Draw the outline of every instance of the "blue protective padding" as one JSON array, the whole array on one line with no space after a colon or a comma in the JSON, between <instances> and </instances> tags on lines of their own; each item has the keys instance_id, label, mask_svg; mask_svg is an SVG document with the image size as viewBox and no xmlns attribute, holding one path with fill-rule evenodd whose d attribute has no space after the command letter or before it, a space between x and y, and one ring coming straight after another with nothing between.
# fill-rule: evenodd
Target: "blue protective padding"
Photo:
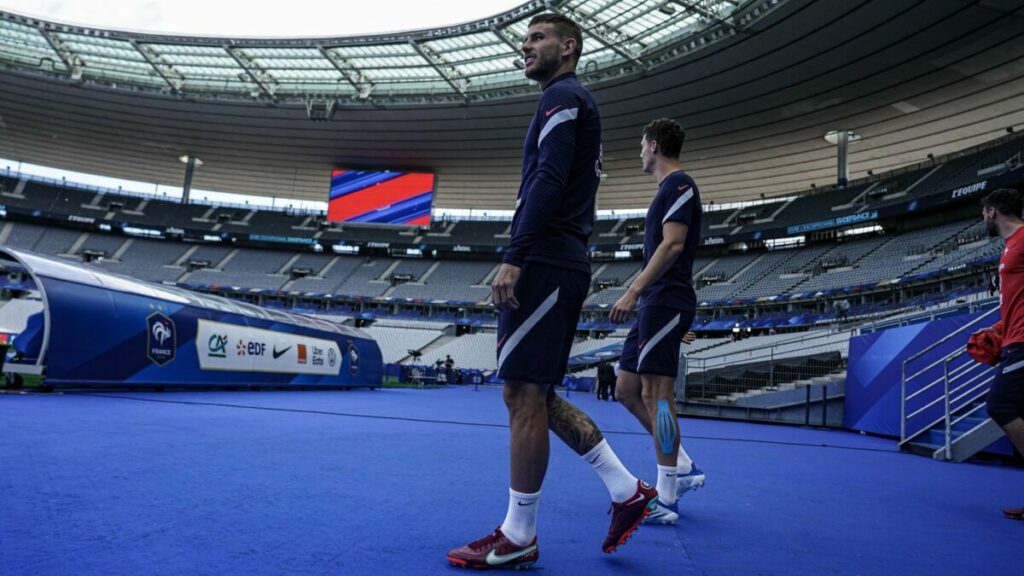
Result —
<instances>
[{"instance_id":1,"label":"blue protective padding","mask_svg":"<svg viewBox=\"0 0 1024 576\"><path fill-rule=\"evenodd\" d=\"M671 412L669 404L667 400L657 400L656 436L661 454L673 455L678 451L677 442L679 437L678 426L675 416Z\"/></svg>"},{"instance_id":2,"label":"blue protective padding","mask_svg":"<svg viewBox=\"0 0 1024 576\"><path fill-rule=\"evenodd\" d=\"M131 385L184 385L207 386L234 385L328 385L375 386L380 384L383 365L378 345L368 337L337 334L277 321L253 318L236 313L155 301L151 298L51 279L43 278L51 314L51 337L47 360L47 381L54 384ZM341 351L347 351L350 344L356 348L359 358L358 369L353 374L348 353L341 355L342 367L338 376L304 375L277 373L201 370L195 340L199 319L337 341ZM173 321L177 331L177 347L174 360L162 366L155 364L145 354L147 340L146 317L158 310Z\"/></svg>"},{"instance_id":3,"label":"blue protective padding","mask_svg":"<svg viewBox=\"0 0 1024 576\"><path fill-rule=\"evenodd\" d=\"M844 410L844 426L851 429L892 436L900 435L900 391L904 361L955 331L985 312L957 316L855 336L850 339ZM968 330L937 347L927 354L908 365L908 374L924 369L937 360L964 346L972 330ZM942 377L943 367L941 361L911 383L911 394L920 386ZM944 414L942 405L935 405L914 418L910 426L919 426ZM999 318L993 317L985 326L995 322ZM920 407L912 404L908 413Z\"/></svg>"},{"instance_id":4,"label":"blue protective padding","mask_svg":"<svg viewBox=\"0 0 1024 576\"><path fill-rule=\"evenodd\" d=\"M87 386L269 386L377 386L381 383L383 364L379 345L363 331L310 317L257 307L252 305L119 276L33 254L7 249L12 254L26 263L40 286L45 302L47 318L45 358L48 384ZM200 319L247 328L255 328L290 337L305 337L310 341L334 341L340 353L333 358L340 365L336 375L201 369L198 353L207 351L207 342L195 342ZM151 354L149 335L154 316L170 326L176 346L168 346L167 355L155 358Z\"/></svg>"}]
</instances>

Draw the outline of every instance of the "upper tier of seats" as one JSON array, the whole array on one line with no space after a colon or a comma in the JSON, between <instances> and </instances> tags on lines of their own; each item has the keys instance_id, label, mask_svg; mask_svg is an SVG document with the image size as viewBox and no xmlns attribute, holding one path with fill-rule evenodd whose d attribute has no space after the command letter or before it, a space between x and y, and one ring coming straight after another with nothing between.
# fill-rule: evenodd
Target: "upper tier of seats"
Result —
<instances>
[{"instance_id":1,"label":"upper tier of seats","mask_svg":"<svg viewBox=\"0 0 1024 576\"><path fill-rule=\"evenodd\" d=\"M240 207L221 207L198 204L183 205L166 199L148 198L26 179L22 182L12 175L0 175L0 204L53 214L91 218L98 222L107 221L113 225L127 224L158 229L179 228L214 234L281 236L315 238L323 243L335 243L339 241L445 245L501 246L507 244L510 224L506 221L437 222L427 230L406 227L341 224L321 225L321 217L271 210ZM982 149L968 151L942 160L872 177L843 189L838 188L791 195L786 199L767 199L762 203L737 209L718 210L709 205L704 218L702 235L720 237L788 227L866 211L953 189L984 180L991 175L1020 165L1024 138L1015 135L995 141ZM590 242L604 245L642 242L643 218L623 220L598 220Z\"/></svg>"}]
</instances>

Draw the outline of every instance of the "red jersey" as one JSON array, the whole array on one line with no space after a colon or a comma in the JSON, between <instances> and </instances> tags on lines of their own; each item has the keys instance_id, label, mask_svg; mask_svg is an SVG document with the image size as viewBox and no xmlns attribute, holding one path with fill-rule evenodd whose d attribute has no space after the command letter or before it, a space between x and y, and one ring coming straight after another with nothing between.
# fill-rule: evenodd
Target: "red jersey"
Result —
<instances>
[{"instance_id":1,"label":"red jersey","mask_svg":"<svg viewBox=\"0 0 1024 576\"><path fill-rule=\"evenodd\" d=\"M1024 227L1021 227L1006 239L1006 244L999 261L1000 296L1000 312L1001 320L991 327L1002 335L1002 347L1015 343L1024 343Z\"/></svg>"}]
</instances>

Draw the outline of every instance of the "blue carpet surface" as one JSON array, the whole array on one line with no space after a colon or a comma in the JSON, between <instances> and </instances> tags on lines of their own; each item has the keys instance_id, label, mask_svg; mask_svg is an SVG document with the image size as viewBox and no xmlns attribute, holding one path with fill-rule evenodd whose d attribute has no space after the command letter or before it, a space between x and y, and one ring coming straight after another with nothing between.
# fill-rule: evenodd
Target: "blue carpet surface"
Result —
<instances>
[{"instance_id":1,"label":"blue carpet surface","mask_svg":"<svg viewBox=\"0 0 1024 576\"><path fill-rule=\"evenodd\" d=\"M121 392L50 395L0 395L0 575L242 574L249 575L466 574L444 562L445 551L489 532L502 521L507 501L508 430L499 388L317 392ZM708 475L708 486L680 500L682 518L676 527L645 526L617 553L605 556L599 548L609 520L607 492L589 466L553 437L552 458L540 506L538 571L549 574L754 575L1018 573L1024 560L1024 523L1002 519L1001 507L1024 505L1024 471L999 465L949 464L895 452L894 441L841 432L705 420L686 420L680 423L686 447ZM640 476L654 481L654 445L621 406L574 393L570 398L593 416L624 463Z\"/></svg>"}]
</instances>

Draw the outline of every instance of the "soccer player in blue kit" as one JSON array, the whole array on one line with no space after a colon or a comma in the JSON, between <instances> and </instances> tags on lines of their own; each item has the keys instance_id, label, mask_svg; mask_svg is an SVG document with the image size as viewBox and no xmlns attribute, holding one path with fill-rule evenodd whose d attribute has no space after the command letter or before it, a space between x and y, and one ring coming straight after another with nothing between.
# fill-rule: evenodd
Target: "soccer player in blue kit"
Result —
<instances>
[{"instance_id":1,"label":"soccer player in blue kit","mask_svg":"<svg viewBox=\"0 0 1024 576\"><path fill-rule=\"evenodd\" d=\"M590 283L590 266L586 246L593 227L596 196L601 170L601 122L595 101L574 75L583 48L580 28L569 18L556 14L542 14L532 19L522 46L526 76L539 83L543 93L524 142L522 177L508 246L501 266L492 283L492 302L500 310L497 340L498 373L505 382L504 397L510 420L511 488L506 520L492 534L448 552L447 558L454 566L474 568L525 568L538 560L536 521L541 488L549 460L549 429L591 465L608 488L612 501L612 524L601 548L607 553L624 543L657 502L657 493L651 485L637 479L623 466L591 418L554 393L554 386L562 382L579 317Z\"/></svg>"},{"instance_id":2,"label":"soccer player in blue kit","mask_svg":"<svg viewBox=\"0 0 1024 576\"><path fill-rule=\"evenodd\" d=\"M685 137L683 129L673 120L664 118L652 121L642 130L641 157L644 172L654 175L660 187L645 217L644 267L612 309L611 320L623 323L636 308L638 314L624 344L616 386L618 400L630 410L653 436L658 466L657 488L659 499L653 511L644 521L652 523L673 524L679 518L675 506L677 498L685 491L703 485L704 475L681 447L674 398L674 383L678 372L680 343L685 338L688 344L694 337L688 332L696 311L696 295L692 280L692 267L700 239L702 211L698 189L693 179L680 169L679 156Z\"/></svg>"}]
</instances>

